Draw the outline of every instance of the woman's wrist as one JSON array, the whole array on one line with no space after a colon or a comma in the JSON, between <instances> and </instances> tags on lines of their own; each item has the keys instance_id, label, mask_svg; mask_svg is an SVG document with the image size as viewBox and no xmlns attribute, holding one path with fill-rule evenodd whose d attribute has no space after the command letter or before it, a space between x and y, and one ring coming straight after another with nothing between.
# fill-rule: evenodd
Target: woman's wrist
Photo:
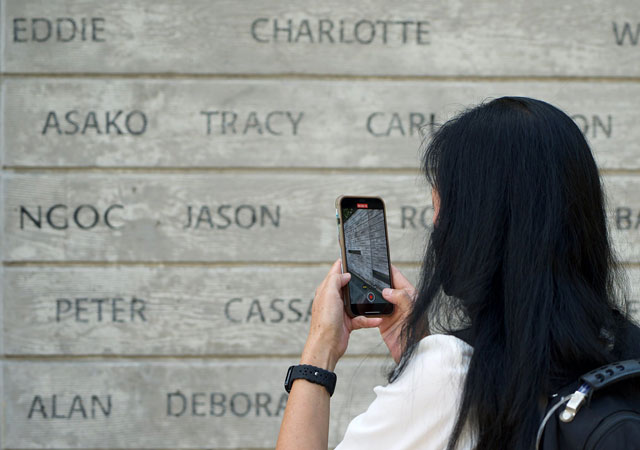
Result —
<instances>
[{"instance_id":1,"label":"woman's wrist","mask_svg":"<svg viewBox=\"0 0 640 450\"><path fill-rule=\"evenodd\" d=\"M331 348L319 342L313 341L307 341L301 356L300 364L306 364L315 366L330 371L334 371L339 357L331 349Z\"/></svg>"}]
</instances>

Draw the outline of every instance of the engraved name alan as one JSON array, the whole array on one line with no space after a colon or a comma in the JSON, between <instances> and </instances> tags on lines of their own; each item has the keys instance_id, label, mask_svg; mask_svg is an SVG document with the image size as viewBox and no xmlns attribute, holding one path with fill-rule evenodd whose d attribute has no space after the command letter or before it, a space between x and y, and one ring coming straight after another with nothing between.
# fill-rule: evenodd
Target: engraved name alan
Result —
<instances>
[{"instance_id":1,"label":"engraved name alan","mask_svg":"<svg viewBox=\"0 0 640 450\"><path fill-rule=\"evenodd\" d=\"M112 395L64 395L54 394L50 396L44 395L35 395L32 401L27 417L29 419L47 419L51 420L60 419L94 419L103 418L108 419L112 411Z\"/></svg>"},{"instance_id":2,"label":"engraved name alan","mask_svg":"<svg viewBox=\"0 0 640 450\"><path fill-rule=\"evenodd\" d=\"M212 207L205 205L197 206L187 205L186 215L187 214L186 222L183 227L185 229L191 228L196 229L202 228L207 229L219 229L223 230L232 227L247 229L272 227L276 228L280 227L281 211L280 205L273 206L244 204L236 206L227 204Z\"/></svg>"}]
</instances>

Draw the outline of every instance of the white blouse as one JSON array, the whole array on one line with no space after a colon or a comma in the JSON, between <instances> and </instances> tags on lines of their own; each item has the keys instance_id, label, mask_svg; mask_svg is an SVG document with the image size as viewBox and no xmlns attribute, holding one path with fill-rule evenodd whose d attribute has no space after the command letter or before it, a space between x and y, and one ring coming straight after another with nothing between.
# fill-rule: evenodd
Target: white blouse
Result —
<instances>
[{"instance_id":1,"label":"white blouse","mask_svg":"<svg viewBox=\"0 0 640 450\"><path fill-rule=\"evenodd\" d=\"M365 412L354 418L349 424L342 442L334 450L362 450L417 449L425 450L446 449L449 437L455 423L458 406L473 349L470 345L451 335L436 334L425 337L421 340L413 358L400 376L392 383L374 388L376 397ZM475 441L467 427L462 433L457 449L472 449Z\"/></svg>"}]
</instances>

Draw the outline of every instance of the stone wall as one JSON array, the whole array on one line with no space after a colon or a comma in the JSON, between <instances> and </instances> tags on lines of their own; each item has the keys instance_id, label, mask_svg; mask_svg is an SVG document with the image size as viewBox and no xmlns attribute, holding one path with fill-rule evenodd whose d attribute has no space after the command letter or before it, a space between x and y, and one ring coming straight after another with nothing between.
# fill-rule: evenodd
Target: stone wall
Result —
<instances>
[{"instance_id":1,"label":"stone wall","mask_svg":"<svg viewBox=\"0 0 640 450\"><path fill-rule=\"evenodd\" d=\"M523 4L506 1L308 1L142 0L138 1L2 0L0 4L0 147L1 294L0 448L13 449L273 448L286 399L282 386L287 366L296 363L306 335L314 289L338 254L333 200L340 194L381 195L387 206L391 260L414 280L431 222L430 192L419 172L420 129L429 131L457 112L480 101L504 95L523 95L544 99L568 111L593 146L608 191L609 222L618 253L630 275L636 316L640 294L640 20L636 1L541 1ZM330 445L338 443L350 419L366 408L391 361L375 329L355 333L347 355L338 366L338 387L332 401Z\"/></svg>"}]
</instances>

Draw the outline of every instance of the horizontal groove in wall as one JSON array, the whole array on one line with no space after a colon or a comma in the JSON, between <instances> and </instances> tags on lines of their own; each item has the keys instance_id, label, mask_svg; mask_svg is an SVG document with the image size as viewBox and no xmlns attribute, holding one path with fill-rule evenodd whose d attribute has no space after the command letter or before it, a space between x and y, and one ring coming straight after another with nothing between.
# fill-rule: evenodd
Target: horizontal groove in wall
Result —
<instances>
[{"instance_id":1,"label":"horizontal groove in wall","mask_svg":"<svg viewBox=\"0 0 640 450\"><path fill-rule=\"evenodd\" d=\"M146 78L151 79L277 79L342 80L354 80L365 81L370 80L401 81L505 81L578 82L629 82L636 83L640 82L640 77L582 76L501 76L495 75L491 76L449 75L369 75L325 74L284 73L262 74L243 74L237 73L215 74L161 73L113 73L109 74L99 73L14 73L4 72L0 74L0 78L82 78L105 79L142 79Z\"/></svg>"},{"instance_id":2,"label":"horizontal groove in wall","mask_svg":"<svg viewBox=\"0 0 640 450\"><path fill-rule=\"evenodd\" d=\"M211 362L214 360L227 361L231 360L238 361L255 359L270 360L278 360L289 359L296 360L300 358L300 353L293 354L270 355L258 354L228 355L209 354L197 355L182 354L176 355L120 355L98 354L54 355L45 355L39 354L31 355L27 354L15 355L3 355L1 359L6 361L27 362L55 361L59 363L76 363L80 362L87 363L100 363L102 362L111 364L119 362L128 363L143 360L147 363L166 363L172 360L189 360L207 362ZM349 360L353 361L378 360L385 360L391 358L387 355L381 354L346 354L341 357L341 361ZM381 339L379 346L385 345ZM302 352L302 346L299 351Z\"/></svg>"},{"instance_id":3,"label":"horizontal groove in wall","mask_svg":"<svg viewBox=\"0 0 640 450\"><path fill-rule=\"evenodd\" d=\"M383 168L379 167L365 168L298 167L204 167L200 166L196 167L132 167L94 166L72 167L66 166L62 167L58 166L3 166L3 170L19 173L40 172L88 172L141 173L240 173L260 173L264 172L287 173L375 173L420 174L420 170L417 168ZM640 169L636 172L640 173Z\"/></svg>"},{"instance_id":4,"label":"horizontal groove in wall","mask_svg":"<svg viewBox=\"0 0 640 450\"><path fill-rule=\"evenodd\" d=\"M74 173L78 172L113 173L178 173L245 173L249 174L266 172L277 173L317 173L330 174L334 173L347 174L352 173L395 174L422 175L421 168L385 168L381 167L361 168L350 167L346 168L316 167L190 167L133 167L93 166L73 167L65 166L61 167L53 166L3 166L2 171L14 173ZM607 168L599 170L602 175L640 175L640 169Z\"/></svg>"},{"instance_id":5,"label":"horizontal groove in wall","mask_svg":"<svg viewBox=\"0 0 640 450\"><path fill-rule=\"evenodd\" d=\"M122 266L175 267L243 267L247 268L254 267L326 267L335 261L317 262L309 261L293 262L265 261L237 262L238 261L222 262L192 261L169 261L165 262L151 261L22 261L18 262L10 261L3 261L2 265L6 267L30 267L34 266L49 267L116 267ZM416 267L422 264L419 262L394 262L394 265L402 267Z\"/></svg>"},{"instance_id":6,"label":"horizontal groove in wall","mask_svg":"<svg viewBox=\"0 0 640 450\"><path fill-rule=\"evenodd\" d=\"M168 261L164 262L150 261L22 261L18 262L10 261L3 261L2 265L6 267L113 267L123 266L142 267L219 267L223 268L230 267L242 267L246 268L257 267L326 267L335 261L317 262L308 261L294 262L265 261L237 262L239 261L225 262L189 261ZM409 268L419 268L423 262L400 261L402 262L393 262L394 266ZM640 262L620 262L622 268L640 268Z\"/></svg>"}]
</instances>

